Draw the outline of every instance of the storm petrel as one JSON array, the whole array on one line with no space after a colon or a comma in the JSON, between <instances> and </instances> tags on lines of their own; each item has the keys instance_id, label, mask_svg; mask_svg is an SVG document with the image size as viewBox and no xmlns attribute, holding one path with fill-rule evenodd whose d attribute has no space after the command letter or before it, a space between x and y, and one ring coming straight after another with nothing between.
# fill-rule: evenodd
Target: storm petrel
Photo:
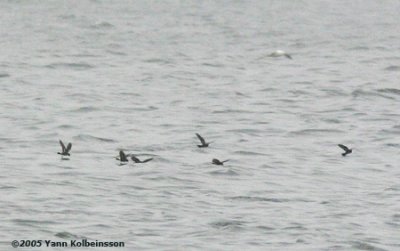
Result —
<instances>
[{"instance_id":1,"label":"storm petrel","mask_svg":"<svg viewBox=\"0 0 400 251\"><path fill-rule=\"evenodd\" d=\"M346 146L342 144L338 144L338 146L346 152L342 153L342 156L346 156L348 154L352 153L352 149L350 149Z\"/></svg>"},{"instance_id":2,"label":"storm petrel","mask_svg":"<svg viewBox=\"0 0 400 251\"><path fill-rule=\"evenodd\" d=\"M142 161L138 159L138 158L133 155L131 155L132 162L133 161L136 163L145 163L151 161L153 158L146 159Z\"/></svg>"},{"instance_id":3,"label":"storm petrel","mask_svg":"<svg viewBox=\"0 0 400 251\"><path fill-rule=\"evenodd\" d=\"M116 159L121 161L122 162L128 162L127 156L125 154L121 149L119 153L119 158L117 157Z\"/></svg>"},{"instance_id":4,"label":"storm petrel","mask_svg":"<svg viewBox=\"0 0 400 251\"><path fill-rule=\"evenodd\" d=\"M66 148L64 144L60 139L59 142L62 148L62 152L59 152L57 153L63 156L70 156L69 150L70 151L72 147L72 145L73 144L69 143Z\"/></svg>"},{"instance_id":5,"label":"storm petrel","mask_svg":"<svg viewBox=\"0 0 400 251\"><path fill-rule=\"evenodd\" d=\"M222 164L228 161L228 160L221 161L217 159L214 158L212 161L212 164L219 165L224 165Z\"/></svg>"},{"instance_id":6,"label":"storm petrel","mask_svg":"<svg viewBox=\"0 0 400 251\"><path fill-rule=\"evenodd\" d=\"M213 142L206 142L202 136L200 134L196 133L196 135L201 142L201 145L196 145L200 148L207 147Z\"/></svg>"}]
</instances>

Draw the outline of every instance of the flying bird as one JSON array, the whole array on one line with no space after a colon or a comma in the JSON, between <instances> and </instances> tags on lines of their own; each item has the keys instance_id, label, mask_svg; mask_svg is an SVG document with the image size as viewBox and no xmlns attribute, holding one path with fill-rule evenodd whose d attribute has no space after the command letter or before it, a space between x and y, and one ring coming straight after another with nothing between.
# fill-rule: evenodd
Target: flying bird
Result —
<instances>
[{"instance_id":1,"label":"flying bird","mask_svg":"<svg viewBox=\"0 0 400 251\"><path fill-rule=\"evenodd\" d=\"M292 59L291 55L282 50L277 50L273 52L274 53L269 54L269 57L279 57L284 56L289 59Z\"/></svg>"},{"instance_id":2,"label":"flying bird","mask_svg":"<svg viewBox=\"0 0 400 251\"><path fill-rule=\"evenodd\" d=\"M116 159L121 161L122 162L128 162L127 156L121 149L119 153L119 158L117 157Z\"/></svg>"},{"instance_id":3,"label":"flying bird","mask_svg":"<svg viewBox=\"0 0 400 251\"><path fill-rule=\"evenodd\" d=\"M63 156L70 156L70 153L69 153L72 147L72 145L73 144L69 143L66 148L64 144L60 139L59 142L62 148L62 152L58 152L57 154L59 154Z\"/></svg>"},{"instance_id":4,"label":"flying bird","mask_svg":"<svg viewBox=\"0 0 400 251\"><path fill-rule=\"evenodd\" d=\"M224 165L222 164L228 161L230 160L219 161L221 160L219 160L214 158L212 161L212 164L219 165Z\"/></svg>"},{"instance_id":5,"label":"flying bird","mask_svg":"<svg viewBox=\"0 0 400 251\"><path fill-rule=\"evenodd\" d=\"M338 146L346 152L342 153L342 156L346 156L348 154L352 153L352 149L350 149L346 146L342 144L338 144Z\"/></svg>"},{"instance_id":6,"label":"flying bird","mask_svg":"<svg viewBox=\"0 0 400 251\"><path fill-rule=\"evenodd\" d=\"M137 158L136 156L132 155L131 156L132 161L134 161L136 163L145 163L151 161L153 158L146 159L142 161Z\"/></svg>"},{"instance_id":7,"label":"flying bird","mask_svg":"<svg viewBox=\"0 0 400 251\"><path fill-rule=\"evenodd\" d=\"M201 145L196 145L200 148L207 147L213 142L206 142L205 140L200 134L196 133L196 135L200 141L201 143Z\"/></svg>"}]
</instances>

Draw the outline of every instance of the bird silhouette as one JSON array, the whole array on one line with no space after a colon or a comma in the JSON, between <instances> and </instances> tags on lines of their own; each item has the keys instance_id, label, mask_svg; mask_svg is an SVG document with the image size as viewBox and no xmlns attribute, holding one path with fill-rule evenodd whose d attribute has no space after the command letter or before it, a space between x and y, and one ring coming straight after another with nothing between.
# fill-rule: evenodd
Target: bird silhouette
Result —
<instances>
[{"instance_id":1,"label":"bird silhouette","mask_svg":"<svg viewBox=\"0 0 400 251\"><path fill-rule=\"evenodd\" d=\"M272 57L279 57L284 56L289 59L292 59L291 55L282 50L277 50L267 56Z\"/></svg>"},{"instance_id":2,"label":"bird silhouette","mask_svg":"<svg viewBox=\"0 0 400 251\"><path fill-rule=\"evenodd\" d=\"M70 153L69 153L72 147L72 145L73 144L69 143L66 148L64 144L60 139L59 142L62 148L62 152L58 152L57 154L59 154L63 156L70 156Z\"/></svg>"},{"instance_id":3,"label":"bird silhouette","mask_svg":"<svg viewBox=\"0 0 400 251\"><path fill-rule=\"evenodd\" d=\"M119 158L117 157L116 159L122 162L128 162L127 156L121 149L119 152Z\"/></svg>"},{"instance_id":4,"label":"bird silhouette","mask_svg":"<svg viewBox=\"0 0 400 251\"><path fill-rule=\"evenodd\" d=\"M132 161L134 161L136 163L145 163L151 161L153 158L146 159L142 161L137 158L136 156L132 155L131 156Z\"/></svg>"},{"instance_id":5,"label":"bird silhouette","mask_svg":"<svg viewBox=\"0 0 400 251\"><path fill-rule=\"evenodd\" d=\"M208 147L212 142L206 142L205 140L200 134L196 133L196 135L200 141L201 143L201 145L196 145L200 148Z\"/></svg>"},{"instance_id":6,"label":"bird silhouette","mask_svg":"<svg viewBox=\"0 0 400 251\"><path fill-rule=\"evenodd\" d=\"M342 153L342 156L346 156L348 154L352 153L352 149L350 149L346 146L342 144L338 144L338 146L346 152Z\"/></svg>"},{"instance_id":7,"label":"bird silhouette","mask_svg":"<svg viewBox=\"0 0 400 251\"><path fill-rule=\"evenodd\" d=\"M212 161L212 164L218 165L222 165L226 162L230 160L219 161L221 160L219 160L214 158Z\"/></svg>"}]
</instances>

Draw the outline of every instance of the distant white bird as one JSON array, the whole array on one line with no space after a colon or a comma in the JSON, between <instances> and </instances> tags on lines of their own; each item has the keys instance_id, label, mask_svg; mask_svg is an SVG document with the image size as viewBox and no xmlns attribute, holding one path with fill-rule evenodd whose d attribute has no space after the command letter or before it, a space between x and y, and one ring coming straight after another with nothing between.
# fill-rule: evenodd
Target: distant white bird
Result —
<instances>
[{"instance_id":1,"label":"distant white bird","mask_svg":"<svg viewBox=\"0 0 400 251\"><path fill-rule=\"evenodd\" d=\"M277 50L272 53L268 55L270 56L268 57L279 57L284 56L290 59L292 59L291 55L290 55L284 51L282 50Z\"/></svg>"}]
</instances>

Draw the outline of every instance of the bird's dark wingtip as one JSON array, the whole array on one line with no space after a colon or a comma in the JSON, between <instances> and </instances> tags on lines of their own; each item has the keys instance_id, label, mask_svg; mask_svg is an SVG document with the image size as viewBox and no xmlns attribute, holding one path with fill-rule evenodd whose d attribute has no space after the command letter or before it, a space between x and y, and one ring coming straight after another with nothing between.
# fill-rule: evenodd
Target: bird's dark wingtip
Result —
<instances>
[{"instance_id":1,"label":"bird's dark wingtip","mask_svg":"<svg viewBox=\"0 0 400 251\"><path fill-rule=\"evenodd\" d=\"M69 152L70 151L72 147L72 143L70 143L67 145L66 152Z\"/></svg>"},{"instance_id":2,"label":"bird's dark wingtip","mask_svg":"<svg viewBox=\"0 0 400 251\"><path fill-rule=\"evenodd\" d=\"M59 144L60 144L62 148L62 152L66 151L65 150L65 146L63 142L61 141L63 140L59 140Z\"/></svg>"}]
</instances>

